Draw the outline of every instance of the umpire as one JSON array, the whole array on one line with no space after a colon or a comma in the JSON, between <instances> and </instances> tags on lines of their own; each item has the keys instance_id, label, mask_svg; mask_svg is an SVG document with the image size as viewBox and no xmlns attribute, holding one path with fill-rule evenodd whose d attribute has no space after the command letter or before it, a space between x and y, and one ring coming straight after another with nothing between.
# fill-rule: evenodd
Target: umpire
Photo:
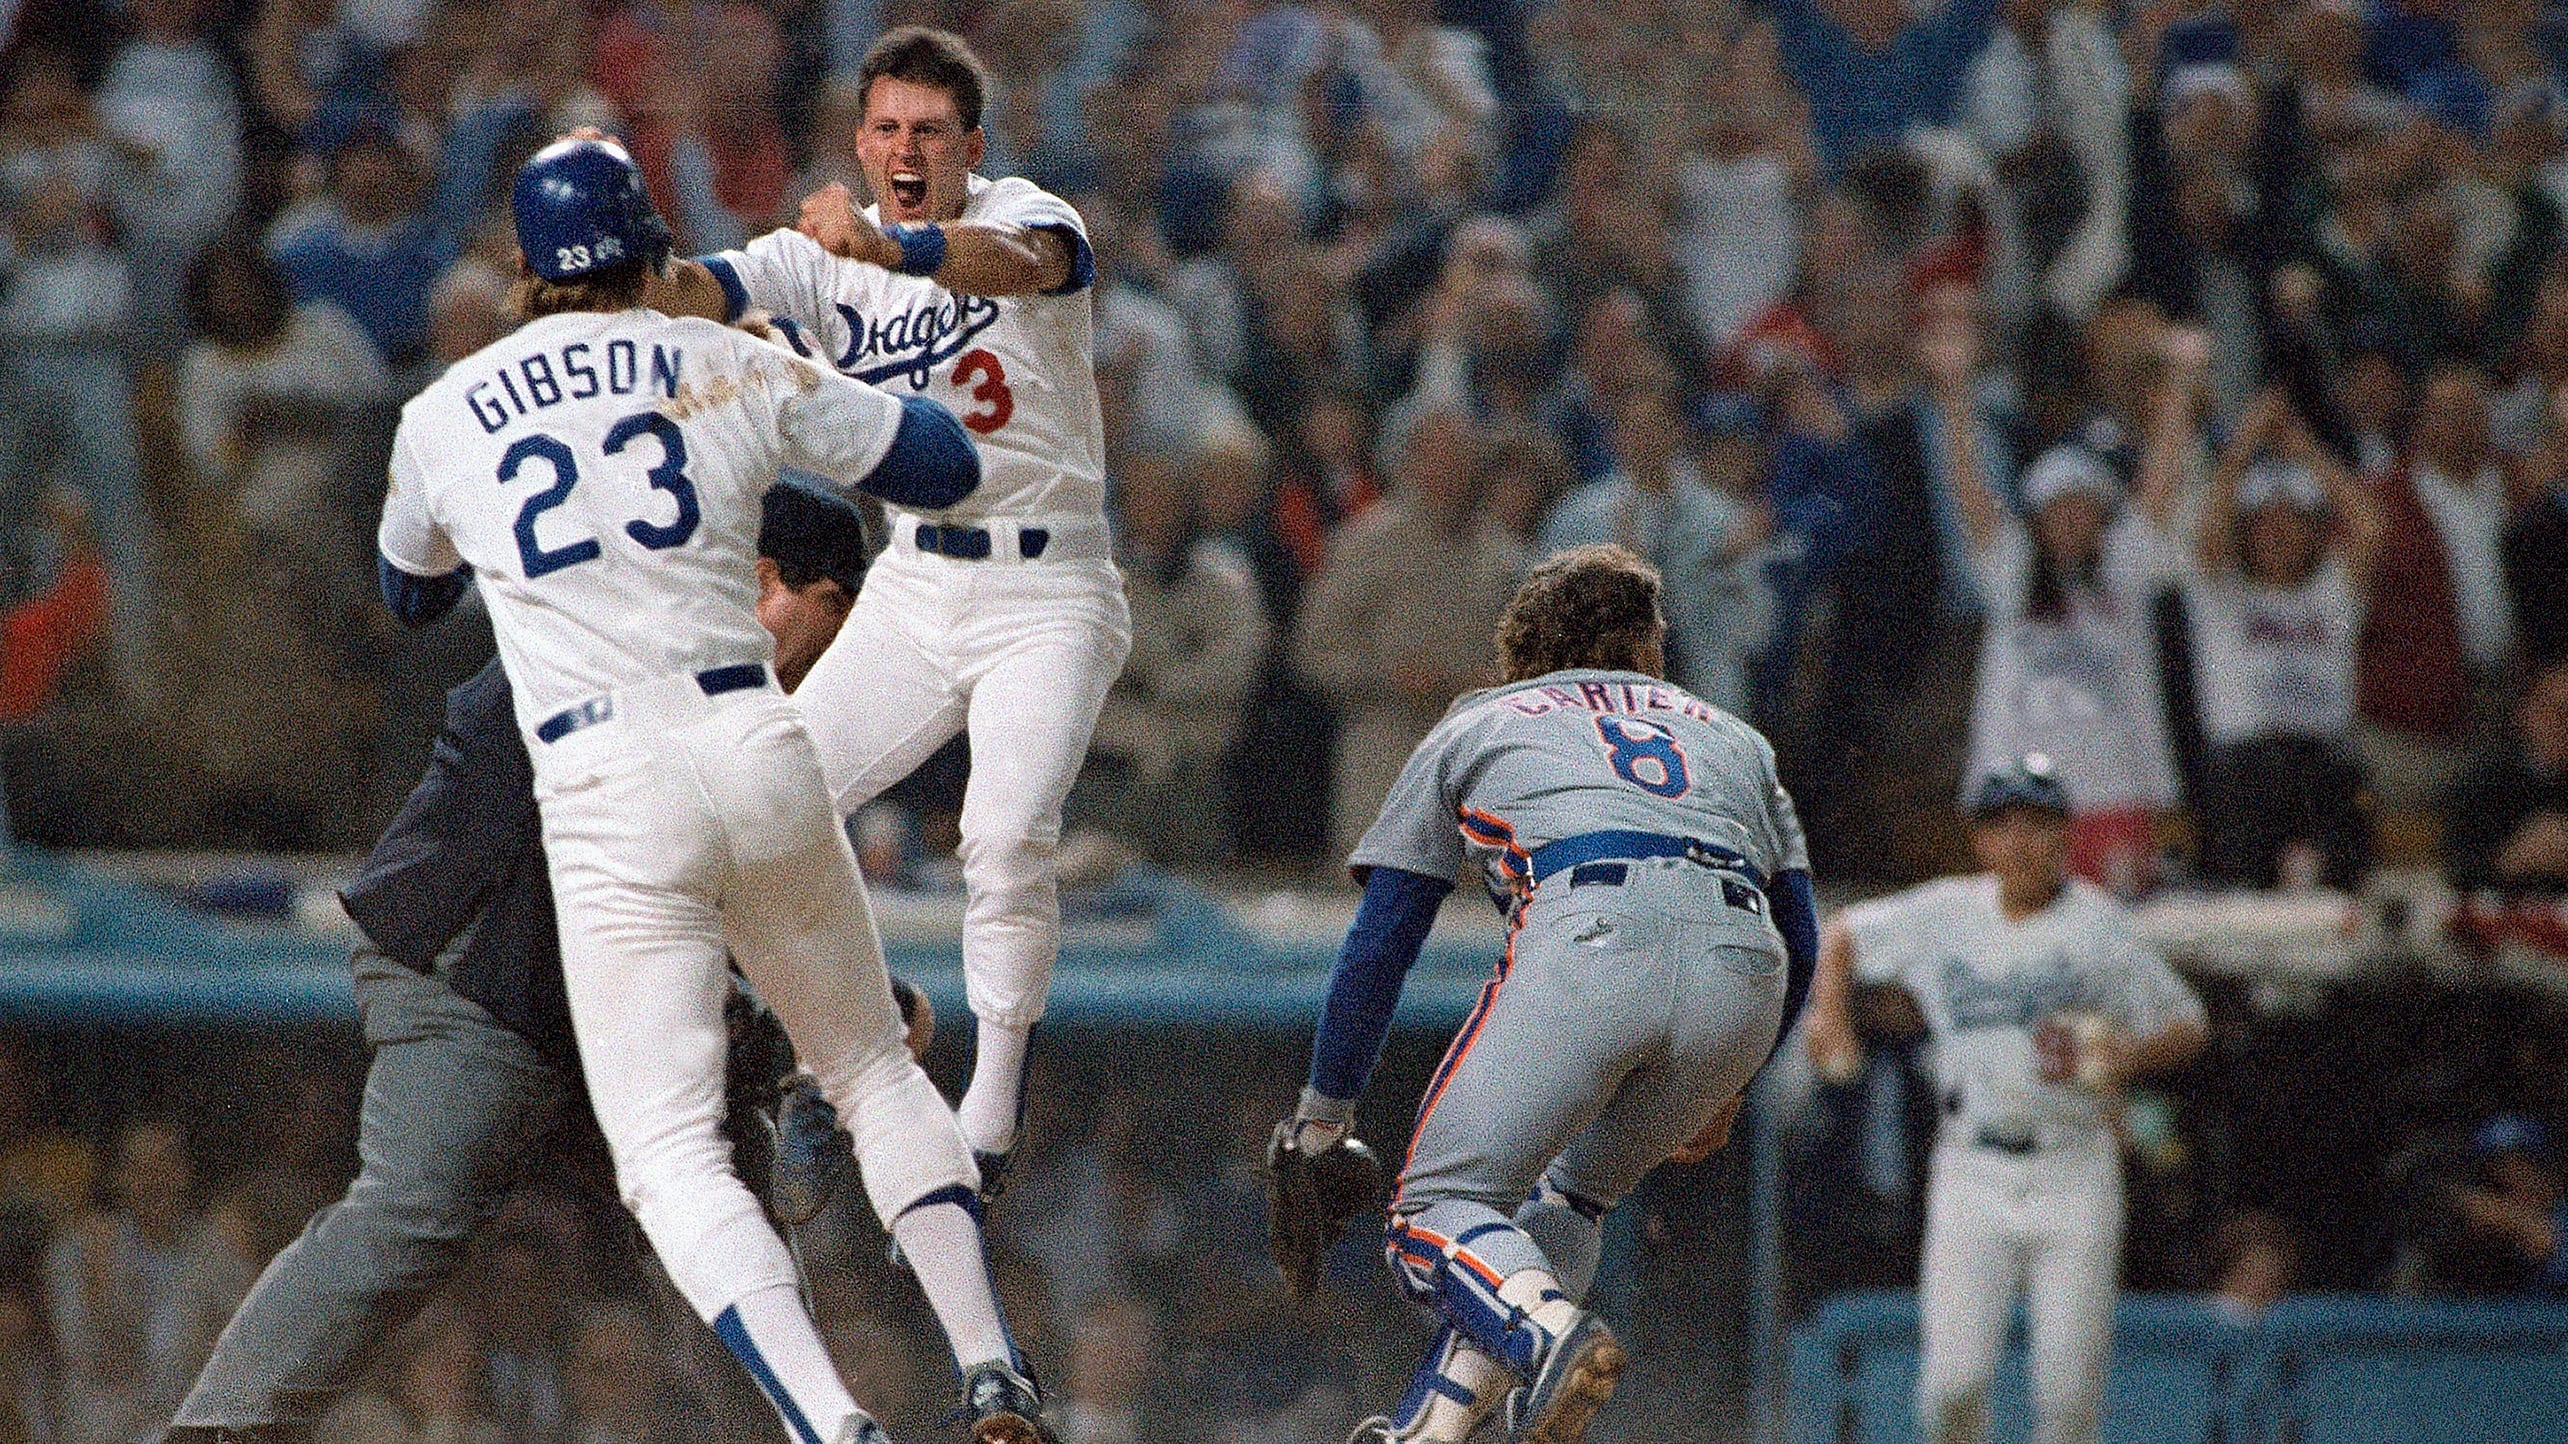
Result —
<instances>
[{"instance_id":1,"label":"umpire","mask_svg":"<svg viewBox=\"0 0 2568 1444\"><path fill-rule=\"evenodd\" d=\"M585 1087L573 1042L530 768L505 673L496 659L452 691L427 771L341 898L363 936L354 954L355 990L372 1059L359 1122L360 1172L342 1200L325 1208L269 1264L222 1334L165 1436L169 1444L310 1440L313 1424L460 1264L470 1238L499 1211L525 1160L556 1126L586 1111ZM776 678L790 692L843 624L863 575L865 535L857 510L841 499L786 483L765 495L759 539L760 620L777 639ZM919 1000L902 988L905 1017Z\"/></svg>"}]
</instances>

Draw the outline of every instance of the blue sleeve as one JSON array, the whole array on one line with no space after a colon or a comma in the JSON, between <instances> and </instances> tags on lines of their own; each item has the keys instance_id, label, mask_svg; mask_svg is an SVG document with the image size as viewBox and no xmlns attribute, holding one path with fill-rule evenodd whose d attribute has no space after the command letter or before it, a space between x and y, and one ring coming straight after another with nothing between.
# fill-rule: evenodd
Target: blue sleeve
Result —
<instances>
[{"instance_id":1,"label":"blue sleeve","mask_svg":"<svg viewBox=\"0 0 2568 1444\"><path fill-rule=\"evenodd\" d=\"M1786 994L1776 1048L1780 1048L1800 1017L1813 983L1820 947L1820 928L1812 876L1804 869L1791 869L1776 874L1768 891L1772 918L1785 943L1788 964Z\"/></svg>"},{"instance_id":2,"label":"blue sleeve","mask_svg":"<svg viewBox=\"0 0 2568 1444\"><path fill-rule=\"evenodd\" d=\"M951 506L975 492L981 480L980 457L966 430L948 409L930 398L905 394L897 396L903 411L891 446L881 461L858 485L859 489L886 502L915 510L936 510Z\"/></svg>"},{"instance_id":3,"label":"blue sleeve","mask_svg":"<svg viewBox=\"0 0 2568 1444\"><path fill-rule=\"evenodd\" d=\"M470 567L461 567L437 577L419 577L378 556L379 587L387 607L407 626L422 627L446 615L460 601L471 578Z\"/></svg>"},{"instance_id":4,"label":"blue sleeve","mask_svg":"<svg viewBox=\"0 0 2568 1444\"><path fill-rule=\"evenodd\" d=\"M1059 295L1070 294L1092 286L1096 275L1093 254L1088 241L1074 226L1064 223L1043 223L1029 228L1056 233L1066 242L1070 252L1070 269L1063 285L1045 290L1044 295Z\"/></svg>"},{"instance_id":5,"label":"blue sleeve","mask_svg":"<svg viewBox=\"0 0 2568 1444\"><path fill-rule=\"evenodd\" d=\"M749 307L747 291L732 263L721 254L709 254L695 258L714 278L722 290L725 299L726 313L723 319L727 323L739 320Z\"/></svg>"},{"instance_id":6,"label":"blue sleeve","mask_svg":"<svg viewBox=\"0 0 2568 1444\"><path fill-rule=\"evenodd\" d=\"M1407 972L1413 967L1451 882L1391 867L1375 865L1367 875L1363 899L1334 968L1315 1039L1308 1083L1315 1092L1330 1098L1352 1100L1361 1095L1380 1056Z\"/></svg>"}]
</instances>

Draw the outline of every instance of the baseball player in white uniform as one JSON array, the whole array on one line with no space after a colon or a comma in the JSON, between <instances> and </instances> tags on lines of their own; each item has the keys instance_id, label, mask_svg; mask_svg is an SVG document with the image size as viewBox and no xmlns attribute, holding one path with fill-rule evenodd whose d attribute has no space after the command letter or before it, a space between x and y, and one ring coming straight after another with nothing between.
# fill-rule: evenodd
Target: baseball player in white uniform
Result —
<instances>
[{"instance_id":1,"label":"baseball player in white uniform","mask_svg":"<svg viewBox=\"0 0 2568 1444\"><path fill-rule=\"evenodd\" d=\"M735 1175L721 1134L726 951L773 1009L852 1134L865 1189L913 1265L964 1367L966 1404L981 1444L1035 1444L1039 1404L992 1296L978 1228L978 1176L952 1113L906 1049L864 892L799 711L776 685L753 564L761 498L784 463L881 496L945 505L978 485L978 458L950 412L846 379L747 333L638 306L669 245L637 170L620 147L570 139L536 154L514 187L526 325L456 365L404 408L379 535L386 600L408 623L433 621L475 581L489 611L531 758L577 1048L622 1194L674 1281L760 1384L797 1444L872 1444L885 1438L836 1376L801 1301L788 1252Z\"/></svg>"},{"instance_id":2,"label":"baseball player in white uniform","mask_svg":"<svg viewBox=\"0 0 2568 1444\"><path fill-rule=\"evenodd\" d=\"M963 943L968 999L977 1020L975 1067L958 1114L992 1189L1018 1134L1028 1039L1046 1004L1060 934L1054 853L1062 811L1106 695L1130 649L1130 624L1104 514L1103 429L1092 364L1091 256L1078 213L1027 180L979 177L986 74L960 37L924 27L899 27L874 45L860 71L865 113L859 155L877 203L858 211L842 185L806 199L801 226L674 269L664 308L730 320L753 308L770 313L801 350L862 381L944 402L973 434L983 460L983 485L956 505L930 507L893 501L890 547L870 572L850 623L798 692L840 812L851 814L963 730L972 745L959 848L968 894Z\"/></svg>"},{"instance_id":3,"label":"baseball player in white uniform","mask_svg":"<svg viewBox=\"0 0 2568 1444\"><path fill-rule=\"evenodd\" d=\"M2019 1289L2029 1301L2031 1378L2039 1444L2090 1444L2097 1438L2124 1222L2117 1114L2126 1082L2187 1064L2203 1047L2206 1026L2200 1000L2134 932L2122 907L2101 889L2063 874L2070 798L2039 753L1986 779L1971 799L1972 843L1985 872L1939 880L1844 911L1825 932L1805 1039L1822 1074L1848 1077L1860 1059L1852 994L1858 984L1904 988L1931 1030L1941 1123L1933 1155L1919 1292L1922 1344L1918 1407L1923 1435L1934 1444L1975 1444L1988 1434L1988 1394Z\"/></svg>"}]
</instances>

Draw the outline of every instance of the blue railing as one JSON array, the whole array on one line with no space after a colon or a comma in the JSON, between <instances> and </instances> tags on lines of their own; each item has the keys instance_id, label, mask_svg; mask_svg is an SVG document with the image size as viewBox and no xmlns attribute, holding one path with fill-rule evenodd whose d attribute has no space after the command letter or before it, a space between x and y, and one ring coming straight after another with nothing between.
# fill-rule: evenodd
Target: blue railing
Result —
<instances>
[{"instance_id":1,"label":"blue railing","mask_svg":"<svg viewBox=\"0 0 2568 1444\"><path fill-rule=\"evenodd\" d=\"M2442 1303L2357 1295L2291 1298L2246 1322L2193 1295L2138 1295L2119 1303L2102 1433L2105 1444L2517 1444L2568 1440L2568 1305L2528 1303ZM1909 1444L1916 1440L1917 1308L1912 1292L1846 1294L1823 1304L1792 1341L1786 1436L1793 1444ZM2020 1311L2014 1339L2000 1367L1992 1401L1996 1439L2028 1438L2030 1416Z\"/></svg>"},{"instance_id":2,"label":"blue railing","mask_svg":"<svg viewBox=\"0 0 2568 1444\"><path fill-rule=\"evenodd\" d=\"M0 850L0 1021L207 1025L354 1020L346 942L281 922L237 921L195 910L149 888L47 853ZM1264 935L1246 925L1232 905L1183 878L1136 866L1107 888L1073 899L1049 1015L1056 1023L1204 1024L1304 1029L1314 1020L1335 952L1335 938L1312 934ZM1399 1017L1405 1027L1450 1029L1467 1013L1497 954L1495 942L1464 929L1440 927L1411 979ZM921 986L947 1017L960 1017L965 1004L959 945L950 935L888 940L891 968ZM1449 917L1475 905L1460 897L1447 910Z\"/></svg>"}]
</instances>

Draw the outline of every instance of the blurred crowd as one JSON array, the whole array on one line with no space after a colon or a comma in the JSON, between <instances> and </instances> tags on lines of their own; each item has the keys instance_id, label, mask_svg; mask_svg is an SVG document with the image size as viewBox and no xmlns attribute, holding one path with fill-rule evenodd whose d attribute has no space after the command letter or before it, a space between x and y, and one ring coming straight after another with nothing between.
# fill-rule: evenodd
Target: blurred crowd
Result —
<instances>
[{"instance_id":1,"label":"blurred crowd","mask_svg":"<svg viewBox=\"0 0 2568 1444\"><path fill-rule=\"evenodd\" d=\"M1137 644L1100 728L1075 818L1171 864L1308 863L1342 854L1412 745L1455 694L1490 677L1492 620L1527 559L1568 543L1622 540L1665 573L1675 678L1774 735L1828 879L1910 880L1960 861L1952 803L1974 774L2031 750L2059 760L2079 808L2075 866L2112 887L2350 885L2379 859L2442 863L2464 889L2552 894L2568 874L2568 270L2557 245L2568 192L2568 10L2527 0L1756 0L1365 0L1351 4L1074 0L23 0L8 10L0 134L0 710L22 828L85 840L337 847L361 841L414 765L435 688L479 643L398 638L370 602L367 556L391 409L446 363L495 337L514 260L501 199L516 159L580 123L627 135L687 251L728 247L788 219L809 188L858 175L852 61L892 22L957 27L996 71L986 171L1025 174L1078 204L1098 253L1097 362ZM953 798L930 777L876 833L932 844Z\"/></svg>"},{"instance_id":2,"label":"blurred crowd","mask_svg":"<svg viewBox=\"0 0 2568 1444\"><path fill-rule=\"evenodd\" d=\"M1317 1305L1295 1311L1267 1259L1259 1162L1277 1096L1289 1096L1298 1044L1273 1036L1218 1039L1240 1067L1177 1098L1140 1082L1213 1040L1122 1035L1063 1038L1039 1060L1030 1146L990 1218L993 1267L1013 1332L1045 1375L1066 1444L1132 1444L1181 1438L1221 1444L1308 1444L1399 1393L1429 1326L1390 1299L1373 1235L1341 1249ZM68 1091L40 1076L84 1040L0 1038L0 1439L13 1444L147 1444L153 1441L259 1267L351 1176L355 1074L342 1049L165 1037L190 1057L189 1077L139 1085L97 1128L64 1128ZM466 1272L438 1294L316 1431L326 1444L767 1444L775 1419L728 1354L641 1253L639 1236L612 1197L602 1142L576 1131L526 1162L525 1182L476 1241ZM932 1438L954 1402L955 1375L914 1279L885 1261L885 1237L852 1181L828 1211L796 1234L827 1346L856 1395L903 1439ZM1616 1317L1656 1341L1666 1389L1736 1402L1736 1322L1707 1327L1702 1205L1653 1206L1648 1241L1625 1240ZM1395 1044L1389 1065L1414 1087L1435 1060L1431 1039ZM224 1109L261 1093L256 1127Z\"/></svg>"}]
</instances>

